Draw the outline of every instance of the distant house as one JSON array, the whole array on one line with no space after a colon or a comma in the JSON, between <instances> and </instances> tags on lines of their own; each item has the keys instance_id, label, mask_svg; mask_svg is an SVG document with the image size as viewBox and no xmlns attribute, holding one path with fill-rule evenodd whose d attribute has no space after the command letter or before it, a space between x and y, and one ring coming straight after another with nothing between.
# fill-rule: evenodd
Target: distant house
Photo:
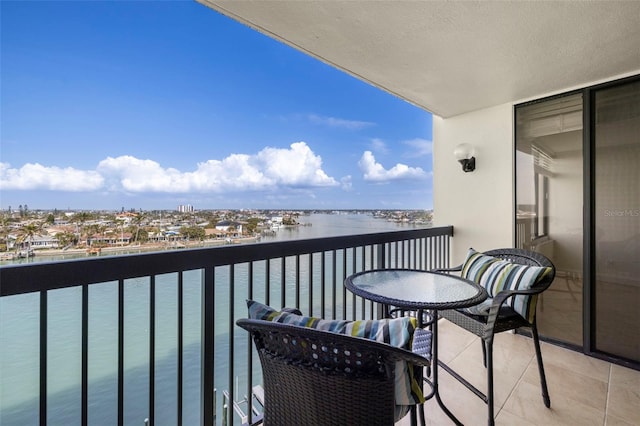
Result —
<instances>
[{"instance_id":1,"label":"distant house","mask_svg":"<svg viewBox=\"0 0 640 426\"><path fill-rule=\"evenodd\" d=\"M205 228L205 236L210 239L214 239L223 238L227 235L227 232L223 230L214 228Z\"/></svg>"},{"instance_id":2,"label":"distant house","mask_svg":"<svg viewBox=\"0 0 640 426\"><path fill-rule=\"evenodd\" d=\"M20 243L19 245L21 249L25 249L29 248L34 249L51 249L58 248L59 244L58 240L48 235L33 235L35 236L29 237Z\"/></svg>"},{"instance_id":3,"label":"distant house","mask_svg":"<svg viewBox=\"0 0 640 426\"><path fill-rule=\"evenodd\" d=\"M115 218L118 221L120 221L127 225L129 225L132 221L134 219L138 217L137 213L128 212L124 212L116 215Z\"/></svg>"},{"instance_id":4,"label":"distant house","mask_svg":"<svg viewBox=\"0 0 640 426\"><path fill-rule=\"evenodd\" d=\"M272 216L267 222L272 230L277 230L283 226L283 217L281 216Z\"/></svg>"},{"instance_id":5,"label":"distant house","mask_svg":"<svg viewBox=\"0 0 640 426\"><path fill-rule=\"evenodd\" d=\"M242 227L242 223L238 222L225 220L217 223L216 222L215 229L223 231L228 234L232 234L232 236L236 236L242 234L243 230Z\"/></svg>"},{"instance_id":6,"label":"distant house","mask_svg":"<svg viewBox=\"0 0 640 426\"><path fill-rule=\"evenodd\" d=\"M95 234L91 236L87 239L87 245L95 245L95 244L108 246L127 245L131 243L132 234L127 232L121 233L109 232L104 234Z\"/></svg>"},{"instance_id":7,"label":"distant house","mask_svg":"<svg viewBox=\"0 0 640 426\"><path fill-rule=\"evenodd\" d=\"M49 227L45 230L49 236L53 237L58 234L71 233L75 233L77 229L76 228L75 226L63 225L55 225Z\"/></svg>"}]
</instances>

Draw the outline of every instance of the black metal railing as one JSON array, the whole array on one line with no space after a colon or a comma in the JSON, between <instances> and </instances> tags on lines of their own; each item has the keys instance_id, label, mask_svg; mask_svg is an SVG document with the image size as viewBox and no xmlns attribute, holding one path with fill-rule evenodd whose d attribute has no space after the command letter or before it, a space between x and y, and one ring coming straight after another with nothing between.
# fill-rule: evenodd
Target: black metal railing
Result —
<instances>
[{"instance_id":1,"label":"black metal railing","mask_svg":"<svg viewBox=\"0 0 640 426\"><path fill-rule=\"evenodd\" d=\"M326 318L357 319L375 318L381 315L379 307L347 292L342 283L348 275L362 270L392 268L432 269L449 266L449 240L453 233L453 226L404 231L230 246L8 266L0 268L0 306L5 308L27 297L37 298L37 343L26 349L24 355L33 354L37 371L15 373L35 376L39 386L31 408L37 407L36 418L40 425L61 422L56 406L61 403L51 378L60 367L49 349L53 342L58 345L56 318L61 313L77 309L79 336L78 388L65 398L79 408L70 422L83 425L92 424L95 417L109 424L216 424L218 416L234 424L233 405L242 399L248 403L247 415L251 417L252 392L260 377L259 363L254 363L247 333L236 333L235 320L246 315L245 299L254 299L278 307L297 307L307 314ZM104 353L115 358L113 375L93 380L108 369L95 374L92 359L104 358ZM101 394L117 393L108 414L95 412L98 388ZM64 295L62 308L57 305L61 292L79 292L78 301ZM219 405L217 389L223 389L230 399ZM19 409L9 407L2 421L13 414L20 419ZM112 335L113 345L94 342ZM143 348L129 356L131 345ZM129 384L129 377L135 377L136 383ZM111 330L111 322L117 323L116 330ZM128 358L141 358L137 363ZM136 327L143 330L131 334Z\"/></svg>"}]
</instances>

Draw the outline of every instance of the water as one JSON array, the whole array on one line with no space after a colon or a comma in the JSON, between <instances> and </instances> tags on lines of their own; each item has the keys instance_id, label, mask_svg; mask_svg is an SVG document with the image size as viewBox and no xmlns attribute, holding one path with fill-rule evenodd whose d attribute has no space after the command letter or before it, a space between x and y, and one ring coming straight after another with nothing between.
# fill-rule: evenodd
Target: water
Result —
<instances>
[{"instance_id":1,"label":"water","mask_svg":"<svg viewBox=\"0 0 640 426\"><path fill-rule=\"evenodd\" d=\"M6 297L0 299L0 426L38 425L38 378L39 298L38 294ZM81 311L81 288L49 291L48 355L48 425L74 425L80 423ZM89 423L97 425L117 424L117 283L105 283L89 286ZM125 284L125 377L124 384L125 406L124 412L125 424L141 426L147 411L149 373L148 358L149 279L145 278L128 280ZM167 274L156 279L156 386L156 425L175 425L177 357L177 330L175 321L177 308L176 274ZM199 271L186 272L184 283L184 345L183 424L198 424L200 413L200 284L201 278ZM280 228L273 236L264 237L262 241L278 241L388 231L414 227L406 224L401 225L364 214L315 214L300 217L299 221L306 226ZM216 311L216 375L224 383L215 383L218 388L226 388L227 354L227 324L226 305L229 296L225 267L216 270L216 299L220 306ZM59 260L53 257L37 256L29 261ZM245 272L240 268L236 273L236 280L242 283ZM241 363L236 363L237 374L242 375ZM245 336L240 336L240 342L246 342ZM239 313L243 306L235 308Z\"/></svg>"}]
</instances>

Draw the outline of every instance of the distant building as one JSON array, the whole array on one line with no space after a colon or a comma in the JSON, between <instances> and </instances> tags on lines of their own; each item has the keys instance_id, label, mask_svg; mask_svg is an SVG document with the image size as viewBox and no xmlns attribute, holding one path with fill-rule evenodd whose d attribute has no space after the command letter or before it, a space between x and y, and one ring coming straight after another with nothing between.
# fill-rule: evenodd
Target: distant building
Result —
<instances>
[{"instance_id":1,"label":"distant building","mask_svg":"<svg viewBox=\"0 0 640 426\"><path fill-rule=\"evenodd\" d=\"M194 212L194 207L191 205L180 205L177 207L177 211L183 213L190 213Z\"/></svg>"},{"instance_id":2,"label":"distant building","mask_svg":"<svg viewBox=\"0 0 640 426\"><path fill-rule=\"evenodd\" d=\"M215 238L223 238L228 234L223 230L211 228L205 228L205 236L210 239Z\"/></svg>"},{"instance_id":3,"label":"distant building","mask_svg":"<svg viewBox=\"0 0 640 426\"><path fill-rule=\"evenodd\" d=\"M235 236L242 234L243 230L242 223L238 222L225 220L217 223L216 222L215 229L226 232L226 233L231 234Z\"/></svg>"},{"instance_id":4,"label":"distant building","mask_svg":"<svg viewBox=\"0 0 640 426\"><path fill-rule=\"evenodd\" d=\"M62 234L67 233L72 234L76 232L77 231L77 227L73 225L54 224L56 225L50 226L44 230L46 231L46 232L49 236L54 237L58 234Z\"/></svg>"},{"instance_id":5,"label":"distant building","mask_svg":"<svg viewBox=\"0 0 640 426\"><path fill-rule=\"evenodd\" d=\"M138 217L137 213L128 212L125 212L115 215L116 220L121 221L125 224L129 225L133 219Z\"/></svg>"},{"instance_id":6,"label":"distant building","mask_svg":"<svg viewBox=\"0 0 640 426\"><path fill-rule=\"evenodd\" d=\"M131 243L132 234L127 232L117 233L113 232L109 232L104 234L95 234L87 238L87 245L91 246L96 244L108 246L118 246L127 245Z\"/></svg>"},{"instance_id":7,"label":"distant building","mask_svg":"<svg viewBox=\"0 0 640 426\"><path fill-rule=\"evenodd\" d=\"M28 238L24 241L19 244L20 248L23 249L29 248L34 249L54 249L59 247L59 243L57 239L47 235L35 235Z\"/></svg>"}]
</instances>

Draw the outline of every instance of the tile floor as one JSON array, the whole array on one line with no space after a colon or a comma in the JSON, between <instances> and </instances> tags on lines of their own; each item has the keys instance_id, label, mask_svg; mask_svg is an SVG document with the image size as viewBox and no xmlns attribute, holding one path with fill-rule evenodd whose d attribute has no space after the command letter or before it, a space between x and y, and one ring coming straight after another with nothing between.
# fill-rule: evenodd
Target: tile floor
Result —
<instances>
[{"instance_id":1,"label":"tile floor","mask_svg":"<svg viewBox=\"0 0 640 426\"><path fill-rule=\"evenodd\" d=\"M494 346L494 376L496 424L504 426L527 425L572 425L623 426L640 425L640 372L586 356L579 353L542 342L542 351L551 401L551 409L545 408L540 391L539 378L532 339L507 332L496 335ZM484 392L486 388L481 346L477 337L444 320L440 320L440 358L477 387ZM487 425L486 405L477 397L445 372L440 370L440 394L447 407L466 425ZM453 425L434 400L429 400L425 408L428 425ZM410 425L409 416L405 416L397 425Z\"/></svg>"}]
</instances>

